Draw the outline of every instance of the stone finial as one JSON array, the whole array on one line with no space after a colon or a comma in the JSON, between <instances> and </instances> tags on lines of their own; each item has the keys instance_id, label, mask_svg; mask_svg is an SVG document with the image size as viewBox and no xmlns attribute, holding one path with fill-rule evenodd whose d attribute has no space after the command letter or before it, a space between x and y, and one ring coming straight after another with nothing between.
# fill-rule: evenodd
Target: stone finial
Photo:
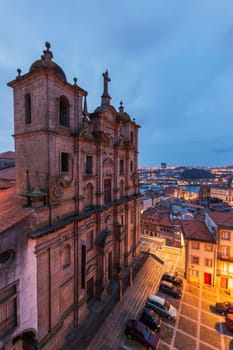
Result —
<instances>
[{"instance_id":1,"label":"stone finial","mask_svg":"<svg viewBox=\"0 0 233 350\"><path fill-rule=\"evenodd\" d=\"M87 107L87 103L86 96L84 96L84 102L83 115L85 119L88 117L89 113Z\"/></svg>"},{"instance_id":2,"label":"stone finial","mask_svg":"<svg viewBox=\"0 0 233 350\"><path fill-rule=\"evenodd\" d=\"M77 81L78 81L77 77L75 77L73 78L74 84L72 85L77 86Z\"/></svg>"},{"instance_id":3,"label":"stone finial","mask_svg":"<svg viewBox=\"0 0 233 350\"><path fill-rule=\"evenodd\" d=\"M51 50L50 52L51 44L47 41L45 44L46 48L47 49L43 51L44 55L41 56L42 58L46 60L50 60L51 61L53 57L53 54Z\"/></svg>"},{"instance_id":4,"label":"stone finial","mask_svg":"<svg viewBox=\"0 0 233 350\"><path fill-rule=\"evenodd\" d=\"M119 112L124 112L124 108L123 103L124 102L120 101Z\"/></svg>"},{"instance_id":5,"label":"stone finial","mask_svg":"<svg viewBox=\"0 0 233 350\"><path fill-rule=\"evenodd\" d=\"M17 72L18 73L17 77L18 79L21 75L21 69L19 68L18 67Z\"/></svg>"}]
</instances>

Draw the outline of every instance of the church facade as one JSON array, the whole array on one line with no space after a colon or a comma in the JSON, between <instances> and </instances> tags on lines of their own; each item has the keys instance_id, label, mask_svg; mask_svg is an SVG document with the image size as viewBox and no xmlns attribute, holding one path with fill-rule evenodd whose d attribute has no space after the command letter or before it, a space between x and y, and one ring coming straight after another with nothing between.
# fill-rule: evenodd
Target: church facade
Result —
<instances>
[{"instance_id":1,"label":"church facade","mask_svg":"<svg viewBox=\"0 0 233 350\"><path fill-rule=\"evenodd\" d=\"M15 260L23 259L22 270L17 263L18 274L12 272L14 262L0 271L6 277L0 281L0 295L13 285L17 298L12 308L16 308L16 315L11 329L0 328L0 339L7 349L14 344L16 350L25 347L28 338L33 338L39 349L59 348L67 332L73 327L78 327L88 312L88 303L94 298L104 298L108 292L109 285L122 269L128 268L140 250L140 198L137 169L138 163L138 134L139 126L124 110L122 101L118 111L109 103L111 99L108 89L110 79L107 70L103 75L103 92L100 106L92 113L88 113L86 96L87 92L78 86L76 77L72 85L68 82L62 68L54 62L50 44L46 42L46 47L41 58L32 63L28 73L22 75L19 68L17 78L7 84L13 89L14 103L14 130L16 165L16 198L20 198L20 206L25 213L23 220L14 223L13 227L7 229L6 238L0 249L0 260L5 252L11 251ZM15 242L19 239L24 240L22 245L13 244L12 238ZM19 235L15 234L19 225ZM2 318L6 317L2 308ZM26 302L24 296L30 296Z\"/></svg>"}]
</instances>

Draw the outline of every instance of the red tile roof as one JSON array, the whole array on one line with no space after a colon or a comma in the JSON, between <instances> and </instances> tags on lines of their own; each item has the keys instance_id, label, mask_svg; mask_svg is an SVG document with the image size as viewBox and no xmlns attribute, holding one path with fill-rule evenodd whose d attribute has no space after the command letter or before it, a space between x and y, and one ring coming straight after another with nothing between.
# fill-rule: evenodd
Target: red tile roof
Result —
<instances>
[{"instance_id":1,"label":"red tile roof","mask_svg":"<svg viewBox=\"0 0 233 350\"><path fill-rule=\"evenodd\" d=\"M0 233L2 233L6 230L13 226L20 221L33 213L33 209L29 208L23 208L22 206L24 202L25 201L21 198L17 198L16 195L15 191L15 187L11 187L11 188L5 190L1 192L0 193Z\"/></svg>"},{"instance_id":2,"label":"red tile roof","mask_svg":"<svg viewBox=\"0 0 233 350\"><path fill-rule=\"evenodd\" d=\"M10 167L2 169L0 171L0 180L15 180L16 178L16 168L14 167Z\"/></svg>"},{"instance_id":3,"label":"red tile roof","mask_svg":"<svg viewBox=\"0 0 233 350\"><path fill-rule=\"evenodd\" d=\"M190 240L195 240L200 241L211 242L215 243L215 239L211 233L208 229L203 220L198 219L194 219L182 221L182 227L185 239Z\"/></svg>"},{"instance_id":4,"label":"red tile roof","mask_svg":"<svg viewBox=\"0 0 233 350\"><path fill-rule=\"evenodd\" d=\"M217 225L221 225L225 226L229 225L233 225L233 211L226 212L216 211L210 211L209 209L208 214L213 220Z\"/></svg>"},{"instance_id":5,"label":"red tile roof","mask_svg":"<svg viewBox=\"0 0 233 350\"><path fill-rule=\"evenodd\" d=\"M170 227L172 227L172 223L169 214L170 214L170 210L166 207L162 207L160 208L153 208L149 209L143 213L141 217L141 221L144 223L151 223L156 225L160 225Z\"/></svg>"},{"instance_id":6,"label":"red tile roof","mask_svg":"<svg viewBox=\"0 0 233 350\"><path fill-rule=\"evenodd\" d=\"M6 151L8 152L4 152L0 153L0 159L10 159L14 160L15 158L15 152L11 151Z\"/></svg>"}]
</instances>

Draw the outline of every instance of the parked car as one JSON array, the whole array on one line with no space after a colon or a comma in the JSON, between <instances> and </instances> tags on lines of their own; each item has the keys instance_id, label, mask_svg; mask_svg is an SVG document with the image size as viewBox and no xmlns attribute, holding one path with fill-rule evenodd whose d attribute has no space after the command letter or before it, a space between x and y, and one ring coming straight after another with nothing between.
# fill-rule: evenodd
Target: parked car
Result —
<instances>
[{"instance_id":1,"label":"parked car","mask_svg":"<svg viewBox=\"0 0 233 350\"><path fill-rule=\"evenodd\" d=\"M152 331L159 332L162 322L160 318L156 312L149 308L145 307L144 307L141 314L140 318L140 322L144 323L147 327L149 327Z\"/></svg>"},{"instance_id":2,"label":"parked car","mask_svg":"<svg viewBox=\"0 0 233 350\"><path fill-rule=\"evenodd\" d=\"M125 333L129 339L133 339L137 341L143 345L149 350L158 350L160 341L160 339L158 335L152 331L151 331L141 322L136 320L130 319L127 324L126 326Z\"/></svg>"},{"instance_id":3,"label":"parked car","mask_svg":"<svg viewBox=\"0 0 233 350\"><path fill-rule=\"evenodd\" d=\"M181 289L177 287L172 284L172 283L165 281L161 281L160 285L159 286L159 291L167 294L173 297L178 299L181 298L182 294Z\"/></svg>"},{"instance_id":4,"label":"parked car","mask_svg":"<svg viewBox=\"0 0 233 350\"><path fill-rule=\"evenodd\" d=\"M172 305L165 299L156 295L152 295L152 293L148 298L146 302L146 307L150 308L156 312L162 315L167 317L170 320L175 320L177 316L177 312L176 308Z\"/></svg>"},{"instance_id":5,"label":"parked car","mask_svg":"<svg viewBox=\"0 0 233 350\"><path fill-rule=\"evenodd\" d=\"M233 314L226 314L225 320L227 328L232 331L233 331Z\"/></svg>"},{"instance_id":6,"label":"parked car","mask_svg":"<svg viewBox=\"0 0 233 350\"><path fill-rule=\"evenodd\" d=\"M226 301L224 302L217 302L215 305L216 311L222 315L231 314L233 314L233 303Z\"/></svg>"},{"instance_id":7,"label":"parked car","mask_svg":"<svg viewBox=\"0 0 233 350\"><path fill-rule=\"evenodd\" d=\"M171 282L174 285L178 287L182 287L183 283L183 280L180 278L179 278L175 275L167 273L163 274L163 275L161 279L165 281Z\"/></svg>"}]
</instances>

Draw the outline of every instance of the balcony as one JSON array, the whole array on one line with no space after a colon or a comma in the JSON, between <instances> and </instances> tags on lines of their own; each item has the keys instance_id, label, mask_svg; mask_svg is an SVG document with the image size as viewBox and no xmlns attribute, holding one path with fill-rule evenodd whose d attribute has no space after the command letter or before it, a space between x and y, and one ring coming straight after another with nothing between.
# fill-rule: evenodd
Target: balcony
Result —
<instances>
[{"instance_id":1,"label":"balcony","mask_svg":"<svg viewBox=\"0 0 233 350\"><path fill-rule=\"evenodd\" d=\"M220 252L218 252L217 255L217 259L220 260L224 261L233 262L233 256L227 255Z\"/></svg>"}]
</instances>

